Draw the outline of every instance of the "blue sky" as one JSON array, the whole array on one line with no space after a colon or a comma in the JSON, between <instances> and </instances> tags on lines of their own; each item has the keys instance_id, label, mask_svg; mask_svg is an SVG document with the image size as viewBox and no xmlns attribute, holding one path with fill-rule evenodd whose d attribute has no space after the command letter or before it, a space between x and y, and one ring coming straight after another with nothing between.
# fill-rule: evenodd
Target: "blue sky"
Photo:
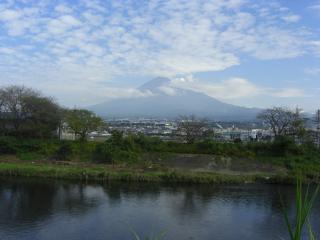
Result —
<instances>
[{"instance_id":1,"label":"blue sky","mask_svg":"<svg viewBox=\"0 0 320 240\"><path fill-rule=\"evenodd\" d=\"M320 106L320 0L267 0L263 1L235 0L123 0L89 0L36 0L1 0L0 5L0 85L21 84L39 89L44 93L54 96L61 104L68 106L84 106L100 102L106 99L117 98L149 97L153 93L138 91L136 87L157 76L164 76L173 79L170 88L191 89L233 104L256 107L267 107L276 105L293 107L298 105L308 111L312 111ZM173 94L174 90L167 93Z\"/></svg>"}]
</instances>

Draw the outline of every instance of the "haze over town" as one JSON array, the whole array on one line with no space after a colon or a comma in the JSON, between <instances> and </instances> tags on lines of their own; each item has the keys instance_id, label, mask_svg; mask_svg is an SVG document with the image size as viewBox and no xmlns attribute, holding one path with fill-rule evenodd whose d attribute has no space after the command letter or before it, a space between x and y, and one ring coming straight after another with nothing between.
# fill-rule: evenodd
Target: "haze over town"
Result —
<instances>
[{"instance_id":1,"label":"haze over town","mask_svg":"<svg viewBox=\"0 0 320 240\"><path fill-rule=\"evenodd\" d=\"M158 76L171 78L170 86L161 90L168 95L176 94L174 89L192 90L215 98L224 102L242 106L263 108L277 105L293 107L298 105L308 111L313 111L318 107L320 67L320 2L316 0L298 1L258 1L236 0L162 1L158 0L146 1L81 1L21 1L3 0L0 4L0 85L18 84L36 88L48 95L55 96L59 103L66 106L87 106L99 103L109 99L150 97L151 93L137 88L141 85Z\"/></svg>"}]
</instances>

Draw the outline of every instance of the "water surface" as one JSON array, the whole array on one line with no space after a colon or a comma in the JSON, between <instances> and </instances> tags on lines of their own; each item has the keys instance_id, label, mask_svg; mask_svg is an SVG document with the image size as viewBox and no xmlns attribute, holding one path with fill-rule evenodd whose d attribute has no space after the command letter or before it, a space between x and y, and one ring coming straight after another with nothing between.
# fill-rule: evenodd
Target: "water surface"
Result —
<instances>
[{"instance_id":1,"label":"water surface","mask_svg":"<svg viewBox=\"0 0 320 240\"><path fill-rule=\"evenodd\" d=\"M104 185L28 179L2 179L0 183L0 239L20 239L41 240L62 239L75 240L132 239L131 228L142 236L149 236L153 233L166 232L166 239L204 239L229 240L244 239L255 240L288 239L285 225L283 219L279 197L280 191L292 214L294 188L290 186L262 185L217 185L207 186L174 185L170 186L166 185L135 183L113 183ZM320 219L320 205L317 201L311 220L317 230L319 229Z\"/></svg>"}]
</instances>

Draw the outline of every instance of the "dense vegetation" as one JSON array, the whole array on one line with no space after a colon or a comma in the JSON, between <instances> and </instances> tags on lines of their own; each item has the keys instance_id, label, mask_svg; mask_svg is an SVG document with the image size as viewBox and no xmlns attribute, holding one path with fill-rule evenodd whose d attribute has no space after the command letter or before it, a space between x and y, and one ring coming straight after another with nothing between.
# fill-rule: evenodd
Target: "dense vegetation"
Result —
<instances>
[{"instance_id":1,"label":"dense vegetation","mask_svg":"<svg viewBox=\"0 0 320 240\"><path fill-rule=\"evenodd\" d=\"M143 165L147 163L148 159L143 158L144 153L170 153L177 154L181 153L188 154L208 154L220 156L227 156L236 159L254 160L260 162L265 162L285 167L289 170L302 171L313 175L320 171L320 151L310 142L298 145L289 137L284 136L278 137L272 142L230 143L223 143L210 140L205 140L190 144L175 142L166 142L154 137L147 137L143 135L130 135L126 137L120 132L114 131L109 139L103 142L67 141L60 141L56 139L41 140L37 139L22 139L11 137L0 137L0 154L12 154L17 156L22 160L28 160L33 161L38 160L87 162L85 163L123 164L127 165L134 164Z\"/></svg>"}]
</instances>

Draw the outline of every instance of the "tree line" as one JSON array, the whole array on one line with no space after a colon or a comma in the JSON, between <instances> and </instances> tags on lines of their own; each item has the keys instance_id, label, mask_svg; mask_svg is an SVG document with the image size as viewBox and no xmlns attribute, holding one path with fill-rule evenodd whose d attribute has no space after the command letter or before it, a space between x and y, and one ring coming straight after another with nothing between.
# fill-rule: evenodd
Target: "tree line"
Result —
<instances>
[{"instance_id":1,"label":"tree line","mask_svg":"<svg viewBox=\"0 0 320 240\"><path fill-rule=\"evenodd\" d=\"M88 133L89 132L95 130L104 124L103 120L92 112L84 109L69 109L61 107L53 98L45 96L36 90L22 86L10 86L6 87L0 88L0 135L28 138L50 138L58 135L58 129L61 129L62 123L67 123L68 127L81 139L85 139Z\"/></svg>"},{"instance_id":2,"label":"tree line","mask_svg":"<svg viewBox=\"0 0 320 240\"><path fill-rule=\"evenodd\" d=\"M92 112L85 109L69 109L61 107L53 98L45 96L36 90L22 86L9 86L0 88L0 135L30 138L48 138L59 135L58 130L65 122L70 130L71 129L80 140L85 140L89 132L94 131L105 126L104 121ZM302 141L310 140L310 131L307 130L306 124L308 120L303 114L301 109L292 110L284 107L273 107L262 111L257 117L271 130L275 138L283 136L290 136ZM214 133L208 126L208 121L205 119L201 119L191 114L191 116L181 116L178 120L178 132L181 136L183 141L191 144L211 137ZM316 139L316 143L319 148L320 144L320 110L318 110L315 115L313 122L315 129L312 133L312 137Z\"/></svg>"},{"instance_id":3,"label":"tree line","mask_svg":"<svg viewBox=\"0 0 320 240\"><path fill-rule=\"evenodd\" d=\"M298 108L293 110L285 107L273 107L261 111L256 118L261 121L265 127L270 129L271 132L275 139L290 137L300 142L307 141L315 141L318 147L320 146L320 110L317 110L315 116L311 119L304 115L302 109ZM197 118L193 115L190 116L181 116L178 120L178 128L185 142L191 144L197 141L202 140L215 134L210 130L208 122L206 119ZM307 126L308 122L314 128L308 128Z\"/></svg>"}]
</instances>

